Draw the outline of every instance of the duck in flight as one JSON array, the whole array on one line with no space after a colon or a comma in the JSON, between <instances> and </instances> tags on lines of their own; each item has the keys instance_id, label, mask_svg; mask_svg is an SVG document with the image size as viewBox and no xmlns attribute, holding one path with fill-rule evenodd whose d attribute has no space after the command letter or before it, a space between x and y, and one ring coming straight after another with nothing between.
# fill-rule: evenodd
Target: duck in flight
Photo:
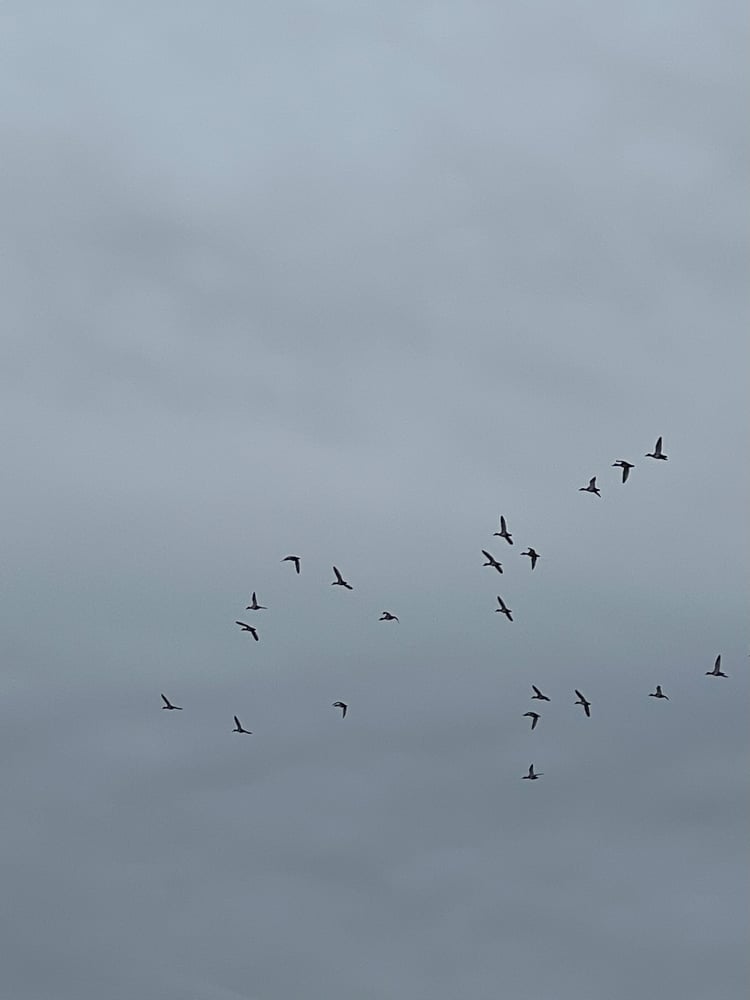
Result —
<instances>
[{"instance_id":1,"label":"duck in flight","mask_svg":"<svg viewBox=\"0 0 750 1000\"><path fill-rule=\"evenodd\" d=\"M512 610L507 607L507 606L501 597L497 594L497 600L499 604L499 607L495 609L495 613L501 613L505 615L509 621L513 622L512 614Z\"/></svg>"},{"instance_id":2,"label":"duck in flight","mask_svg":"<svg viewBox=\"0 0 750 1000\"><path fill-rule=\"evenodd\" d=\"M521 553L522 556L528 556L531 561L531 569L534 570L537 560L539 559L539 555L534 548L530 547L526 551Z\"/></svg>"},{"instance_id":3,"label":"duck in flight","mask_svg":"<svg viewBox=\"0 0 750 1000\"><path fill-rule=\"evenodd\" d=\"M728 676L721 669L721 653L716 658L714 667L712 671L705 672L707 676L711 676L722 677L727 678Z\"/></svg>"},{"instance_id":4,"label":"duck in flight","mask_svg":"<svg viewBox=\"0 0 750 1000\"><path fill-rule=\"evenodd\" d=\"M234 623L241 627L242 630L251 633L255 641L259 641L258 633L256 628L246 623L239 621L237 621Z\"/></svg>"},{"instance_id":5,"label":"duck in flight","mask_svg":"<svg viewBox=\"0 0 750 1000\"><path fill-rule=\"evenodd\" d=\"M267 609L266 607L258 604L256 596L256 592L252 592L251 604L244 609L248 610L252 610L256 611L258 610Z\"/></svg>"},{"instance_id":6,"label":"duck in flight","mask_svg":"<svg viewBox=\"0 0 750 1000\"><path fill-rule=\"evenodd\" d=\"M661 460L667 460L668 457L662 452L662 437L660 436L657 440L653 453L647 453L645 457L650 457L654 459Z\"/></svg>"},{"instance_id":7,"label":"duck in flight","mask_svg":"<svg viewBox=\"0 0 750 1000\"><path fill-rule=\"evenodd\" d=\"M394 621L399 622L398 617L394 615L387 611L383 611L378 621Z\"/></svg>"},{"instance_id":8,"label":"duck in flight","mask_svg":"<svg viewBox=\"0 0 750 1000\"><path fill-rule=\"evenodd\" d=\"M300 572L300 556L292 555L285 557L281 560L282 562L287 561L293 562L295 567L296 572L299 576Z\"/></svg>"},{"instance_id":9,"label":"duck in flight","mask_svg":"<svg viewBox=\"0 0 750 1000\"><path fill-rule=\"evenodd\" d=\"M523 779L534 780L538 779L539 777L543 775L543 772L535 772L533 763L529 768L528 774L523 776L522 775Z\"/></svg>"},{"instance_id":10,"label":"duck in flight","mask_svg":"<svg viewBox=\"0 0 750 1000\"><path fill-rule=\"evenodd\" d=\"M529 717L532 719L531 726L531 730L533 731L537 724L540 717L539 713L530 711L525 713L524 712L524 717Z\"/></svg>"},{"instance_id":11,"label":"duck in flight","mask_svg":"<svg viewBox=\"0 0 750 1000\"><path fill-rule=\"evenodd\" d=\"M618 460L613 463L613 467L620 467L622 470L622 482L623 484L627 481L631 469L634 468L634 465L624 460Z\"/></svg>"},{"instance_id":12,"label":"duck in flight","mask_svg":"<svg viewBox=\"0 0 750 1000\"><path fill-rule=\"evenodd\" d=\"M500 514L500 531L493 534L493 538L495 536L500 537L504 539L511 545L513 545L512 535L508 532L506 522L504 516Z\"/></svg>"},{"instance_id":13,"label":"duck in flight","mask_svg":"<svg viewBox=\"0 0 750 1000\"><path fill-rule=\"evenodd\" d=\"M547 696L542 693L538 687L532 684L532 688L534 692L534 695L532 695L532 700L537 700L550 701L551 699Z\"/></svg>"},{"instance_id":14,"label":"duck in flight","mask_svg":"<svg viewBox=\"0 0 750 1000\"><path fill-rule=\"evenodd\" d=\"M579 488L579 491L589 492L595 494L599 497L602 495L596 485L596 476L593 476L586 487Z\"/></svg>"},{"instance_id":15,"label":"duck in flight","mask_svg":"<svg viewBox=\"0 0 750 1000\"><path fill-rule=\"evenodd\" d=\"M162 710L182 710L181 706L176 706L171 703L166 696L162 692L161 697L165 704L162 706Z\"/></svg>"},{"instance_id":16,"label":"duck in flight","mask_svg":"<svg viewBox=\"0 0 750 1000\"><path fill-rule=\"evenodd\" d=\"M495 559L490 553L485 550L482 550L482 553L485 557L487 561L482 566L495 568L498 572L502 574L503 572L502 566L500 562Z\"/></svg>"},{"instance_id":17,"label":"duck in flight","mask_svg":"<svg viewBox=\"0 0 750 1000\"><path fill-rule=\"evenodd\" d=\"M252 734L251 732L243 728L236 714L234 717L235 727L232 731L236 733L245 734Z\"/></svg>"},{"instance_id":18,"label":"duck in flight","mask_svg":"<svg viewBox=\"0 0 750 1000\"><path fill-rule=\"evenodd\" d=\"M342 711L342 719L346 717L348 705L342 701L338 701L333 703L332 707L340 708Z\"/></svg>"},{"instance_id":19,"label":"duck in flight","mask_svg":"<svg viewBox=\"0 0 750 1000\"><path fill-rule=\"evenodd\" d=\"M662 691L661 685L657 685L655 692L649 694L649 696L654 698L661 699L669 700L668 696L665 695Z\"/></svg>"},{"instance_id":20,"label":"duck in flight","mask_svg":"<svg viewBox=\"0 0 750 1000\"><path fill-rule=\"evenodd\" d=\"M353 590L353 587L347 582L343 578L340 572L336 566L333 566L333 570L336 577L336 581L332 581L331 585L342 586L349 590Z\"/></svg>"},{"instance_id":21,"label":"duck in flight","mask_svg":"<svg viewBox=\"0 0 750 1000\"><path fill-rule=\"evenodd\" d=\"M584 709L584 711L587 717L590 718L590 708L591 704L579 690L575 688L575 692L578 698L574 704L580 704Z\"/></svg>"}]
</instances>

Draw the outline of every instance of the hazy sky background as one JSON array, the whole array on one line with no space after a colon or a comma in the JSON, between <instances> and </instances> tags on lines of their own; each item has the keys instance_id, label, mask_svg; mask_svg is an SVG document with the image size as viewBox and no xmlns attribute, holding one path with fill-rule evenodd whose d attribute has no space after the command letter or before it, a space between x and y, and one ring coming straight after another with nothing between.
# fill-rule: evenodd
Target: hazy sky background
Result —
<instances>
[{"instance_id":1,"label":"hazy sky background","mask_svg":"<svg viewBox=\"0 0 750 1000\"><path fill-rule=\"evenodd\" d=\"M541 1000L737 1000L748 987L748 422L747 9L740 2L501 4L485 2L93 3L5 3L2 15L2 193L3 657L0 738L3 795L2 994L15 1000L292 1000L301 996L341 1000ZM260 643L235 628L253 589L270 610L256 614ZM532 682L552 697L535 732L528 729ZM482 547L503 558L504 576L482 568ZM625 487L610 463L622 457L637 464ZM502 510L516 545L491 538ZM515 612L512 624L492 612L499 592ZM576 686L593 702L590 721L573 704ZM668 463L643 458L662 433ZM543 556L533 574L520 552L531 543ZM704 677L720 651L729 680ZM356 589L330 588L334 562ZM577 492L596 473L603 499ZM230 734L235 711L253 736ZM185 710L161 712L161 690ZM383 608L400 615L400 624L377 622ZM301 554L301 577L280 558ZM543 779L520 781L533 760ZM647 698L660 682L671 701ZM332 701L350 703L343 723Z\"/></svg>"}]
</instances>

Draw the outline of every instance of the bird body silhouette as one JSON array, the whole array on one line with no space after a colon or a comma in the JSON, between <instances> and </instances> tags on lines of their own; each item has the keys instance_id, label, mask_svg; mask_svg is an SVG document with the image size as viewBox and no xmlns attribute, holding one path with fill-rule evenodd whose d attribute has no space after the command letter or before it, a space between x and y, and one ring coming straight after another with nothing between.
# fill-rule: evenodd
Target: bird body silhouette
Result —
<instances>
[{"instance_id":1,"label":"bird body silhouette","mask_svg":"<svg viewBox=\"0 0 750 1000\"><path fill-rule=\"evenodd\" d=\"M535 780L539 778L539 777L543 775L543 772L535 772L533 763L529 768L528 774L524 775L522 779Z\"/></svg>"},{"instance_id":2,"label":"bird body silhouette","mask_svg":"<svg viewBox=\"0 0 750 1000\"><path fill-rule=\"evenodd\" d=\"M721 653L716 657L715 664L713 670L705 672L707 676L711 676L722 677L727 678L728 676L721 669Z\"/></svg>"},{"instance_id":3,"label":"bird body silhouette","mask_svg":"<svg viewBox=\"0 0 750 1000\"><path fill-rule=\"evenodd\" d=\"M613 467L620 467L622 470L622 482L623 484L627 481L631 469L634 468L634 465L624 460L618 460L613 463Z\"/></svg>"},{"instance_id":4,"label":"bird body silhouette","mask_svg":"<svg viewBox=\"0 0 750 1000\"><path fill-rule=\"evenodd\" d=\"M550 701L551 699L542 693L538 687L532 684L532 688L535 693L531 696L533 700L537 700Z\"/></svg>"},{"instance_id":5,"label":"bird body silhouette","mask_svg":"<svg viewBox=\"0 0 750 1000\"><path fill-rule=\"evenodd\" d=\"M235 727L232 731L236 733L245 734L252 734L251 732L243 728L236 714L234 717Z\"/></svg>"},{"instance_id":6,"label":"bird body silhouette","mask_svg":"<svg viewBox=\"0 0 750 1000\"><path fill-rule=\"evenodd\" d=\"M665 695L662 691L661 685L657 685L655 692L649 694L649 696L654 698L661 699L669 700L668 696Z\"/></svg>"},{"instance_id":7,"label":"bird body silhouette","mask_svg":"<svg viewBox=\"0 0 750 1000\"><path fill-rule=\"evenodd\" d=\"M493 532L493 536L500 537L506 540L511 545L513 545L512 535L508 532L506 522L504 516L500 514L500 532Z\"/></svg>"},{"instance_id":8,"label":"bird body silhouette","mask_svg":"<svg viewBox=\"0 0 750 1000\"><path fill-rule=\"evenodd\" d=\"M599 490L596 485L596 475L589 480L588 486L579 488L579 491L589 492L601 497L601 494Z\"/></svg>"},{"instance_id":9,"label":"bird body silhouette","mask_svg":"<svg viewBox=\"0 0 750 1000\"><path fill-rule=\"evenodd\" d=\"M399 618L387 611L383 611L378 621L394 621L399 622Z\"/></svg>"},{"instance_id":10,"label":"bird body silhouette","mask_svg":"<svg viewBox=\"0 0 750 1000\"><path fill-rule=\"evenodd\" d=\"M182 708L178 706L172 704L166 696L162 692L161 697L165 704L162 706L162 710L182 710Z\"/></svg>"},{"instance_id":11,"label":"bird body silhouette","mask_svg":"<svg viewBox=\"0 0 750 1000\"><path fill-rule=\"evenodd\" d=\"M590 718L590 708L591 704L579 690L575 688L575 692L578 698L574 704L580 704L584 709L586 716Z\"/></svg>"},{"instance_id":12,"label":"bird body silhouette","mask_svg":"<svg viewBox=\"0 0 750 1000\"><path fill-rule=\"evenodd\" d=\"M255 627L241 621L237 621L234 623L241 627L242 631L249 632L253 637L255 641L259 640L257 629Z\"/></svg>"},{"instance_id":13,"label":"bird body silhouette","mask_svg":"<svg viewBox=\"0 0 750 1000\"><path fill-rule=\"evenodd\" d=\"M495 569L502 574L503 572L502 566L500 562L495 559L490 553L485 550L481 550L487 561L482 565L486 567L491 567Z\"/></svg>"},{"instance_id":14,"label":"bird body silhouette","mask_svg":"<svg viewBox=\"0 0 750 1000\"><path fill-rule=\"evenodd\" d=\"M353 587L349 583L344 580L342 575L336 566L333 566L333 570L336 578L331 584L332 585L345 587L346 589L353 590Z\"/></svg>"},{"instance_id":15,"label":"bird body silhouette","mask_svg":"<svg viewBox=\"0 0 750 1000\"><path fill-rule=\"evenodd\" d=\"M296 572L299 576L300 572L300 556L292 555L285 557L281 560L282 562L287 561L293 562L295 567Z\"/></svg>"},{"instance_id":16,"label":"bird body silhouette","mask_svg":"<svg viewBox=\"0 0 750 1000\"><path fill-rule=\"evenodd\" d=\"M650 457L657 460L667 460L668 457L662 451L662 437L660 436L657 440L654 449L653 453L647 453L645 457Z\"/></svg>"},{"instance_id":17,"label":"bird body silhouette","mask_svg":"<svg viewBox=\"0 0 750 1000\"><path fill-rule=\"evenodd\" d=\"M532 719L531 726L531 730L534 730L541 716L538 713L531 711L524 713L524 717L529 717Z\"/></svg>"},{"instance_id":18,"label":"bird body silhouette","mask_svg":"<svg viewBox=\"0 0 750 1000\"><path fill-rule=\"evenodd\" d=\"M531 561L531 569L534 569L537 561L540 557L534 548L530 547L525 551L520 554L523 556L528 556Z\"/></svg>"},{"instance_id":19,"label":"bird body silhouette","mask_svg":"<svg viewBox=\"0 0 750 1000\"><path fill-rule=\"evenodd\" d=\"M509 621L513 622L512 614L512 610L508 608L502 598L498 594L497 599L499 607L495 609L495 613L501 613L505 615Z\"/></svg>"},{"instance_id":20,"label":"bird body silhouette","mask_svg":"<svg viewBox=\"0 0 750 1000\"><path fill-rule=\"evenodd\" d=\"M332 707L336 707L342 709L342 719L346 717L348 706L347 704L340 701L332 703Z\"/></svg>"},{"instance_id":21,"label":"bird body silhouette","mask_svg":"<svg viewBox=\"0 0 750 1000\"><path fill-rule=\"evenodd\" d=\"M264 606L260 605L257 601L256 592L252 592L251 605L245 607L246 610L261 610L268 609Z\"/></svg>"}]
</instances>

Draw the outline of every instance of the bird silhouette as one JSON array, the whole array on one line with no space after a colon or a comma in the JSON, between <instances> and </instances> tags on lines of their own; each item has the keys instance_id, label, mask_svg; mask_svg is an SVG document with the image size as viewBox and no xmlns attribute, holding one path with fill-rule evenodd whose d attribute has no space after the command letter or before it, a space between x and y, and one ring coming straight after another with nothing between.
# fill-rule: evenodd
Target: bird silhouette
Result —
<instances>
[{"instance_id":1,"label":"bird silhouette","mask_svg":"<svg viewBox=\"0 0 750 1000\"><path fill-rule=\"evenodd\" d=\"M332 707L336 707L342 709L342 719L346 717L348 705L342 701L338 701L333 703Z\"/></svg>"},{"instance_id":2,"label":"bird silhouette","mask_svg":"<svg viewBox=\"0 0 750 1000\"><path fill-rule=\"evenodd\" d=\"M296 573L300 575L300 557L298 556L292 555L285 557L281 560L282 562L287 561L293 562L295 567Z\"/></svg>"},{"instance_id":3,"label":"bird silhouette","mask_svg":"<svg viewBox=\"0 0 750 1000\"><path fill-rule=\"evenodd\" d=\"M601 497L601 494L599 490L596 485L596 478L595 476L590 479L588 486L580 488L579 487L579 491L589 492Z\"/></svg>"},{"instance_id":4,"label":"bird silhouette","mask_svg":"<svg viewBox=\"0 0 750 1000\"><path fill-rule=\"evenodd\" d=\"M716 658L714 667L712 671L705 672L707 676L712 676L728 678L728 675L721 671L721 653Z\"/></svg>"},{"instance_id":5,"label":"bird silhouette","mask_svg":"<svg viewBox=\"0 0 750 1000\"><path fill-rule=\"evenodd\" d=\"M580 704L583 708L586 716L590 718L590 708L591 704L579 690L575 688L575 692L578 698L574 704Z\"/></svg>"},{"instance_id":6,"label":"bird silhouette","mask_svg":"<svg viewBox=\"0 0 750 1000\"><path fill-rule=\"evenodd\" d=\"M258 633L256 628L246 623L239 621L234 622L243 629L241 630L251 633L255 641L259 641Z\"/></svg>"},{"instance_id":7,"label":"bird silhouette","mask_svg":"<svg viewBox=\"0 0 750 1000\"><path fill-rule=\"evenodd\" d=\"M534 772L534 764L531 764L527 775L522 776L523 779L534 780L538 779L539 777L543 775L543 772Z\"/></svg>"},{"instance_id":8,"label":"bird silhouette","mask_svg":"<svg viewBox=\"0 0 750 1000\"><path fill-rule=\"evenodd\" d=\"M180 706L173 705L162 692L161 697L165 704L162 706L162 710L183 710Z\"/></svg>"},{"instance_id":9,"label":"bird silhouette","mask_svg":"<svg viewBox=\"0 0 750 1000\"><path fill-rule=\"evenodd\" d=\"M232 731L236 733L247 734L252 734L251 732L243 728L236 714L234 717L235 727Z\"/></svg>"},{"instance_id":10,"label":"bird silhouette","mask_svg":"<svg viewBox=\"0 0 750 1000\"><path fill-rule=\"evenodd\" d=\"M394 621L399 622L399 618L387 611L383 611L378 621Z\"/></svg>"},{"instance_id":11,"label":"bird silhouette","mask_svg":"<svg viewBox=\"0 0 750 1000\"><path fill-rule=\"evenodd\" d=\"M336 581L332 581L331 585L342 586L349 590L353 590L352 586L344 580L340 572L336 566L333 566L333 570L336 577Z\"/></svg>"},{"instance_id":12,"label":"bird silhouette","mask_svg":"<svg viewBox=\"0 0 750 1000\"><path fill-rule=\"evenodd\" d=\"M522 556L528 556L531 561L531 569L534 570L537 560L540 558L539 555L534 548L530 547L526 551L521 553Z\"/></svg>"},{"instance_id":13,"label":"bird silhouette","mask_svg":"<svg viewBox=\"0 0 750 1000\"><path fill-rule=\"evenodd\" d=\"M268 609L264 606L258 604L256 596L256 592L252 592L251 605L245 607L246 610L257 610Z\"/></svg>"},{"instance_id":14,"label":"bird silhouette","mask_svg":"<svg viewBox=\"0 0 750 1000\"><path fill-rule=\"evenodd\" d=\"M613 463L613 467L620 467L622 470L622 481L623 485L627 481L631 469L634 468L634 465L624 460L618 460Z\"/></svg>"},{"instance_id":15,"label":"bird silhouette","mask_svg":"<svg viewBox=\"0 0 750 1000\"><path fill-rule=\"evenodd\" d=\"M542 693L538 687L532 684L532 688L535 694L531 696L533 700L537 700L550 701L551 699Z\"/></svg>"},{"instance_id":16,"label":"bird silhouette","mask_svg":"<svg viewBox=\"0 0 750 1000\"><path fill-rule=\"evenodd\" d=\"M662 691L661 685L657 685L655 692L649 694L649 696L654 698L661 699L669 700L668 696L664 695Z\"/></svg>"},{"instance_id":17,"label":"bird silhouette","mask_svg":"<svg viewBox=\"0 0 750 1000\"><path fill-rule=\"evenodd\" d=\"M513 622L512 614L512 610L507 607L507 606L501 597L497 594L497 600L499 604L499 607L495 609L495 613L501 613L505 615L509 621Z\"/></svg>"},{"instance_id":18,"label":"bird silhouette","mask_svg":"<svg viewBox=\"0 0 750 1000\"><path fill-rule=\"evenodd\" d=\"M531 726L531 730L533 731L537 724L540 717L539 713L530 711L525 713L524 712L524 717L529 717L532 719Z\"/></svg>"},{"instance_id":19,"label":"bird silhouette","mask_svg":"<svg viewBox=\"0 0 750 1000\"><path fill-rule=\"evenodd\" d=\"M504 516L500 515L500 532L494 532L493 535L505 539L509 544L513 545L512 535L508 532L506 522Z\"/></svg>"},{"instance_id":20,"label":"bird silhouette","mask_svg":"<svg viewBox=\"0 0 750 1000\"><path fill-rule=\"evenodd\" d=\"M657 460L667 460L667 455L662 453L662 437L660 436L657 440L653 453L647 453L645 457L650 457Z\"/></svg>"},{"instance_id":21,"label":"bird silhouette","mask_svg":"<svg viewBox=\"0 0 750 1000\"><path fill-rule=\"evenodd\" d=\"M502 565L488 552L486 550L482 550L482 553L485 557L487 561L482 566L495 568L499 573L503 573Z\"/></svg>"}]
</instances>

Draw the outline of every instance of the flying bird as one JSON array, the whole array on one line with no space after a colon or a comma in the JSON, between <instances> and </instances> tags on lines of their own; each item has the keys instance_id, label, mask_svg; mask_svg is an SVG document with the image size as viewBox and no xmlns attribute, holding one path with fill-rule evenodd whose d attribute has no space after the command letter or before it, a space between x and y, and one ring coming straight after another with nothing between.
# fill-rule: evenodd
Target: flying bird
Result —
<instances>
[{"instance_id":1,"label":"flying bird","mask_svg":"<svg viewBox=\"0 0 750 1000\"><path fill-rule=\"evenodd\" d=\"M613 463L613 467L620 467L622 470L622 482L623 484L627 481L631 469L634 468L634 465L624 460L618 460Z\"/></svg>"},{"instance_id":2,"label":"flying bird","mask_svg":"<svg viewBox=\"0 0 750 1000\"><path fill-rule=\"evenodd\" d=\"M669 700L668 696L664 695L662 691L661 685L657 685L655 692L649 694L649 696L654 698L661 699Z\"/></svg>"},{"instance_id":3,"label":"flying bird","mask_svg":"<svg viewBox=\"0 0 750 1000\"><path fill-rule=\"evenodd\" d=\"M283 558L281 561L289 561L294 563L295 569L297 574L300 574L300 557L298 556L291 555Z\"/></svg>"},{"instance_id":4,"label":"flying bird","mask_svg":"<svg viewBox=\"0 0 750 1000\"><path fill-rule=\"evenodd\" d=\"M505 615L509 621L513 622L512 614L512 610L508 608L502 598L497 594L497 600L500 606L494 610L497 613L501 613Z\"/></svg>"},{"instance_id":5,"label":"flying bird","mask_svg":"<svg viewBox=\"0 0 750 1000\"><path fill-rule=\"evenodd\" d=\"M255 641L259 640L258 634L256 628L246 623L239 621L234 622L243 629L241 630L251 633Z\"/></svg>"},{"instance_id":6,"label":"flying bird","mask_svg":"<svg viewBox=\"0 0 750 1000\"><path fill-rule=\"evenodd\" d=\"M580 704L584 709L586 716L590 718L590 708L591 704L585 697L578 689L574 689L576 694L578 698L574 704Z\"/></svg>"},{"instance_id":7,"label":"flying bird","mask_svg":"<svg viewBox=\"0 0 750 1000\"><path fill-rule=\"evenodd\" d=\"M378 621L394 621L399 622L398 617L394 615L387 611L383 611Z\"/></svg>"},{"instance_id":8,"label":"flying bird","mask_svg":"<svg viewBox=\"0 0 750 1000\"><path fill-rule=\"evenodd\" d=\"M543 775L543 772L534 772L534 764L531 764L527 775L522 776L523 779L534 780L538 779L539 777Z\"/></svg>"},{"instance_id":9,"label":"flying bird","mask_svg":"<svg viewBox=\"0 0 750 1000\"><path fill-rule=\"evenodd\" d=\"M532 684L532 688L535 693L531 696L533 700L537 700L550 701L551 699L547 696L542 693L538 687Z\"/></svg>"},{"instance_id":10,"label":"flying bird","mask_svg":"<svg viewBox=\"0 0 750 1000\"><path fill-rule=\"evenodd\" d=\"M712 671L705 672L707 676L725 677L725 678L729 677L721 670L721 653L716 658L714 668Z\"/></svg>"},{"instance_id":11,"label":"flying bird","mask_svg":"<svg viewBox=\"0 0 750 1000\"><path fill-rule=\"evenodd\" d=\"M342 701L338 701L333 703L332 707L340 708L342 711L342 719L346 717L348 705Z\"/></svg>"},{"instance_id":12,"label":"flying bird","mask_svg":"<svg viewBox=\"0 0 750 1000\"><path fill-rule=\"evenodd\" d=\"M256 596L256 592L252 592L251 605L245 607L246 610L258 610L267 609L266 607L258 604Z\"/></svg>"},{"instance_id":13,"label":"flying bird","mask_svg":"<svg viewBox=\"0 0 750 1000\"><path fill-rule=\"evenodd\" d=\"M343 578L340 572L336 566L333 566L333 570L336 577L336 581L332 581L331 585L342 586L349 590L353 590L353 587L347 582Z\"/></svg>"},{"instance_id":14,"label":"flying bird","mask_svg":"<svg viewBox=\"0 0 750 1000\"><path fill-rule=\"evenodd\" d=\"M539 713L538 713L532 711L524 713L524 717L529 717L532 719L531 726L531 730L533 731L537 724L540 717Z\"/></svg>"},{"instance_id":15,"label":"flying bird","mask_svg":"<svg viewBox=\"0 0 750 1000\"><path fill-rule=\"evenodd\" d=\"M660 436L657 440L653 453L647 453L645 457L650 457L654 459L661 460L667 460L668 456L664 455L662 451L662 437Z\"/></svg>"},{"instance_id":16,"label":"flying bird","mask_svg":"<svg viewBox=\"0 0 750 1000\"><path fill-rule=\"evenodd\" d=\"M530 557L531 563L531 569L534 570L537 560L539 559L539 555L534 548L530 547L526 551L521 553L522 556L526 556Z\"/></svg>"},{"instance_id":17,"label":"flying bird","mask_svg":"<svg viewBox=\"0 0 750 1000\"><path fill-rule=\"evenodd\" d=\"M236 714L234 717L235 727L232 731L237 733L246 734L252 734L251 732L243 728Z\"/></svg>"},{"instance_id":18,"label":"flying bird","mask_svg":"<svg viewBox=\"0 0 750 1000\"><path fill-rule=\"evenodd\" d=\"M513 545L512 535L508 532L506 522L504 516L500 514L500 531L493 534L493 536L504 538L509 544Z\"/></svg>"},{"instance_id":19,"label":"flying bird","mask_svg":"<svg viewBox=\"0 0 750 1000\"><path fill-rule=\"evenodd\" d=\"M162 710L182 710L181 706L176 706L171 703L166 696L162 692L161 697L165 704L162 706Z\"/></svg>"},{"instance_id":20,"label":"flying bird","mask_svg":"<svg viewBox=\"0 0 750 1000\"><path fill-rule=\"evenodd\" d=\"M482 553L485 557L487 561L482 566L495 568L498 572L502 574L503 570L500 562L495 559L490 553L485 550L482 550Z\"/></svg>"},{"instance_id":21,"label":"flying bird","mask_svg":"<svg viewBox=\"0 0 750 1000\"><path fill-rule=\"evenodd\" d=\"M599 497L602 495L596 485L596 475L590 479L588 486L586 487L579 488L579 491L589 492L595 494Z\"/></svg>"}]
</instances>

